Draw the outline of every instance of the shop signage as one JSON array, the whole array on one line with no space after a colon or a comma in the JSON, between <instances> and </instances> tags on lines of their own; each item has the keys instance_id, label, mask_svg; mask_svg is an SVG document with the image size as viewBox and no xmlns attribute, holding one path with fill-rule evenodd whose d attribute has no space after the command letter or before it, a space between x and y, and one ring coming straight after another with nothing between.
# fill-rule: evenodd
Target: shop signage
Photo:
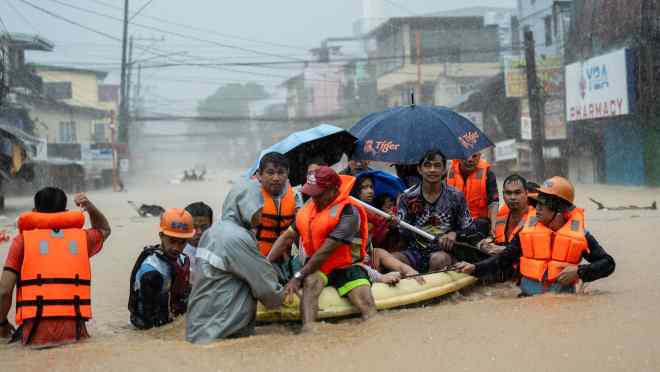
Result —
<instances>
[{"instance_id":1,"label":"shop signage","mask_svg":"<svg viewBox=\"0 0 660 372\"><path fill-rule=\"evenodd\" d=\"M543 87L544 95L554 97L560 97L562 92L563 75L562 70L562 60L558 57L538 58L536 62L538 82ZM507 97L516 98L528 97L526 62L525 57L509 57L504 60L505 80L505 89Z\"/></svg>"},{"instance_id":2,"label":"shop signage","mask_svg":"<svg viewBox=\"0 0 660 372\"><path fill-rule=\"evenodd\" d=\"M495 144L495 160L496 162L509 160L513 160L517 159L517 148L515 139L509 139L511 140L500 141Z\"/></svg>"},{"instance_id":3,"label":"shop signage","mask_svg":"<svg viewBox=\"0 0 660 372\"><path fill-rule=\"evenodd\" d=\"M572 64L566 66L566 117L569 122L576 121L612 117L630 114L632 92L634 92L634 86L631 86L632 75L629 50L623 49L621 50Z\"/></svg>"},{"instance_id":4,"label":"shop signage","mask_svg":"<svg viewBox=\"0 0 660 372\"><path fill-rule=\"evenodd\" d=\"M532 138L532 122L530 117L528 116L522 116L521 119L521 126L520 131L522 140L531 140Z\"/></svg>"}]
</instances>

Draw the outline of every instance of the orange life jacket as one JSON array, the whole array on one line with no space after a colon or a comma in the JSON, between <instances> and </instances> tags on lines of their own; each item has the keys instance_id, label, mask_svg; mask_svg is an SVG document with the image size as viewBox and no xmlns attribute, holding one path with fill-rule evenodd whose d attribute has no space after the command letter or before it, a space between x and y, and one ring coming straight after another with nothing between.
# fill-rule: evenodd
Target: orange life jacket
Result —
<instances>
[{"instance_id":1,"label":"orange life jacket","mask_svg":"<svg viewBox=\"0 0 660 372\"><path fill-rule=\"evenodd\" d=\"M509 207L505 204L500 208L496 220L495 228L496 232L495 237L495 244L502 245L510 243L518 232L520 232L524 226L528 216L530 213L535 214L536 212L534 208L530 206L528 206L527 212L523 214L520 221L516 227L511 230L507 237L506 232L508 218L510 213Z\"/></svg>"},{"instance_id":2,"label":"orange life jacket","mask_svg":"<svg viewBox=\"0 0 660 372\"><path fill-rule=\"evenodd\" d=\"M488 203L486 183L487 179L487 174L490 168L490 164L481 158L476 168L468 178L466 183L461 173L458 160L452 160L447 180L448 185L452 186L464 193L469 209L473 218L488 218Z\"/></svg>"},{"instance_id":3,"label":"orange life jacket","mask_svg":"<svg viewBox=\"0 0 660 372\"><path fill-rule=\"evenodd\" d=\"M84 219L82 212L74 211L56 213L46 213L30 212L20 215L18 225L24 240L24 256L17 288L16 310L16 322L20 325L27 319L35 319L34 330L41 318L54 317L69 317L86 320L91 318L91 274L86 234L83 229Z\"/></svg>"},{"instance_id":4,"label":"orange life jacket","mask_svg":"<svg viewBox=\"0 0 660 372\"><path fill-rule=\"evenodd\" d=\"M565 267L578 265L582 258L582 253L588 250L588 243L585 237L584 224L584 210L575 208L568 216L567 222L556 232L537 222L536 212L530 213L524 228L519 234L522 251L522 256L520 260L520 272L524 277L541 282L554 282Z\"/></svg>"},{"instance_id":5,"label":"orange life jacket","mask_svg":"<svg viewBox=\"0 0 660 372\"><path fill-rule=\"evenodd\" d=\"M350 244L342 243L321 266L320 271L327 275L334 269L345 267L355 263L362 262L366 254L366 248L368 240L368 224L366 212L362 206L352 200L349 196L355 182L355 177L340 175L342 181L338 196L327 206L322 210L318 211L313 201L306 204L298 213L296 217L296 227L301 237L303 248L308 258L318 251L328 236L339 223L343 209L349 205L353 205L359 212L360 222L360 237Z\"/></svg>"},{"instance_id":6,"label":"orange life jacket","mask_svg":"<svg viewBox=\"0 0 660 372\"><path fill-rule=\"evenodd\" d=\"M262 189L262 193L264 200L260 223L257 228L256 236L261 254L267 256L271 249L273 244L282 232L284 232L292 223L296 213L296 205L295 194L292 188L289 186L286 191L280 202L279 209L277 207L275 202L272 197L267 191Z\"/></svg>"}]
</instances>

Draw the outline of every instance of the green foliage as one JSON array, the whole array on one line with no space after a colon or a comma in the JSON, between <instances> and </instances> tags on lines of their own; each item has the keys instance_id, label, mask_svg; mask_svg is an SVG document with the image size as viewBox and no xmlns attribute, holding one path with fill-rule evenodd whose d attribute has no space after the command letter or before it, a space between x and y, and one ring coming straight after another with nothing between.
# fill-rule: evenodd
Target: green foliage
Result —
<instances>
[{"instance_id":1,"label":"green foliage","mask_svg":"<svg viewBox=\"0 0 660 372\"><path fill-rule=\"evenodd\" d=\"M199 116L245 116L249 115L249 107L251 102L269 98L269 94L266 91L263 86L253 82L249 82L245 84L235 83L224 85L217 89L215 93L199 102L197 109Z\"/></svg>"}]
</instances>

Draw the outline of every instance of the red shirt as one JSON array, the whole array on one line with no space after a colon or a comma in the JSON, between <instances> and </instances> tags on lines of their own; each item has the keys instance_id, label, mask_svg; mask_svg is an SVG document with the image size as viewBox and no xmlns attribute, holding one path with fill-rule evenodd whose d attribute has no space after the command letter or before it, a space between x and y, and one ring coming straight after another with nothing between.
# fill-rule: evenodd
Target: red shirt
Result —
<instances>
[{"instance_id":1,"label":"red shirt","mask_svg":"<svg viewBox=\"0 0 660 372\"><path fill-rule=\"evenodd\" d=\"M30 344L37 346L53 346L70 342L74 342L76 338L76 323L75 319L67 318L42 318ZM22 234L14 238L6 258L4 269L15 273L20 274L23 262L24 252L24 242ZM86 233L89 257L93 256L100 252L103 246L103 235L99 230L93 229L85 229ZM22 334L22 342L25 344L33 324L33 320L24 320ZM80 337L83 338L89 337L84 323L82 324Z\"/></svg>"}]
</instances>

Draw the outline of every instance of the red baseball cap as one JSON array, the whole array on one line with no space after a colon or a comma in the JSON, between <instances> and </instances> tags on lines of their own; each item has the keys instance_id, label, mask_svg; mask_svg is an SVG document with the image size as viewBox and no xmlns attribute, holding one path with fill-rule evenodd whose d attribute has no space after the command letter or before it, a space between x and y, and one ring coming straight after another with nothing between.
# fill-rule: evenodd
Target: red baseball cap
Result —
<instances>
[{"instance_id":1,"label":"red baseball cap","mask_svg":"<svg viewBox=\"0 0 660 372\"><path fill-rule=\"evenodd\" d=\"M327 166L321 166L307 177L307 181L304 185L301 191L306 195L311 196L318 196L326 190L333 187L339 187L341 183L339 175L331 168Z\"/></svg>"}]
</instances>

